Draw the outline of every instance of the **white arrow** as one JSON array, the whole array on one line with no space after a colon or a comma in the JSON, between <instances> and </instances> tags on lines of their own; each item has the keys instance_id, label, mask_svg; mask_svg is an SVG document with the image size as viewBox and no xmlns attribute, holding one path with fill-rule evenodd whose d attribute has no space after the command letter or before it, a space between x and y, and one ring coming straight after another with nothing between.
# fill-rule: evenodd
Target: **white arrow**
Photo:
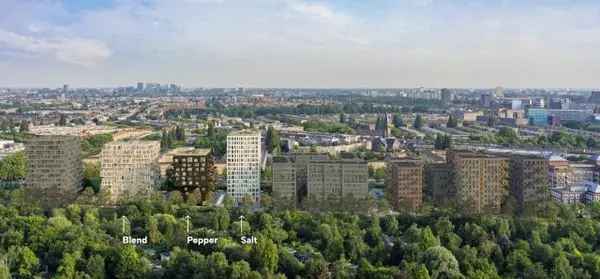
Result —
<instances>
[{"instance_id":1,"label":"white arrow","mask_svg":"<svg viewBox=\"0 0 600 279\"><path fill-rule=\"evenodd\" d=\"M188 215L186 215L185 220L186 218L187 231L188 235L190 231L190 218L192 218Z\"/></svg>"},{"instance_id":2,"label":"white arrow","mask_svg":"<svg viewBox=\"0 0 600 279\"><path fill-rule=\"evenodd\" d=\"M238 218L240 218L240 233L243 234L243 221L245 217L242 215Z\"/></svg>"},{"instance_id":3,"label":"white arrow","mask_svg":"<svg viewBox=\"0 0 600 279\"><path fill-rule=\"evenodd\" d=\"M128 219L124 216L122 216L122 231L125 236L126 232L126 226L129 222Z\"/></svg>"}]
</instances>

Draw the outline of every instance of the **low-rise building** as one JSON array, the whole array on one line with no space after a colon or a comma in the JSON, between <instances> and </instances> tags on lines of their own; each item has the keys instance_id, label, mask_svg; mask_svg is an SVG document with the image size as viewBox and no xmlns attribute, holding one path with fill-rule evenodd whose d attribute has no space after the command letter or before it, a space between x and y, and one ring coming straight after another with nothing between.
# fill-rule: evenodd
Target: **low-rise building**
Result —
<instances>
[{"instance_id":1,"label":"low-rise building","mask_svg":"<svg viewBox=\"0 0 600 279\"><path fill-rule=\"evenodd\" d=\"M584 195L583 200L584 203L589 204L600 201L600 184L592 182L588 182L585 186L586 186L587 190Z\"/></svg>"},{"instance_id":2,"label":"low-rise building","mask_svg":"<svg viewBox=\"0 0 600 279\"><path fill-rule=\"evenodd\" d=\"M546 109L538 108L529 108L527 112L527 116L529 120L529 124L531 125L538 126L547 126L548 124L548 112Z\"/></svg>"}]
</instances>

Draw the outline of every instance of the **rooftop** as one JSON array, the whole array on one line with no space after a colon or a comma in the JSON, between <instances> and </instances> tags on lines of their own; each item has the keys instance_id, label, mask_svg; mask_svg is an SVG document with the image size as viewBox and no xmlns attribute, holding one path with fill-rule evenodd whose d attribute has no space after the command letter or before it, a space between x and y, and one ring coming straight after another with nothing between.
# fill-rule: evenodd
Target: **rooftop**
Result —
<instances>
[{"instance_id":1,"label":"rooftop","mask_svg":"<svg viewBox=\"0 0 600 279\"><path fill-rule=\"evenodd\" d=\"M195 156L193 155L200 156L207 156L212 151L209 149L197 149L193 147L181 147L169 151L161 156L159 160L160 165L161 164L171 164L174 156Z\"/></svg>"},{"instance_id":2,"label":"rooftop","mask_svg":"<svg viewBox=\"0 0 600 279\"><path fill-rule=\"evenodd\" d=\"M478 152L459 151L454 153L457 156L464 158L472 158L491 159L503 159L501 160L507 159L506 157Z\"/></svg>"},{"instance_id":3,"label":"rooftop","mask_svg":"<svg viewBox=\"0 0 600 279\"><path fill-rule=\"evenodd\" d=\"M227 136L253 136L260 135L260 131L251 129L247 129L245 130L241 130L232 132Z\"/></svg>"},{"instance_id":4,"label":"rooftop","mask_svg":"<svg viewBox=\"0 0 600 279\"><path fill-rule=\"evenodd\" d=\"M106 142L106 147L113 146L121 146L125 145L132 146L146 146L159 145L160 143L161 142L157 141L137 140L123 140L119 141L114 141L107 143Z\"/></svg>"},{"instance_id":5,"label":"rooftop","mask_svg":"<svg viewBox=\"0 0 600 279\"><path fill-rule=\"evenodd\" d=\"M167 154L173 156L206 156L210 154L211 153L211 149L199 149L191 147L183 147L181 148L177 148L168 152Z\"/></svg>"},{"instance_id":6,"label":"rooftop","mask_svg":"<svg viewBox=\"0 0 600 279\"><path fill-rule=\"evenodd\" d=\"M407 158L408 159L395 160L391 161L392 164L398 166L416 167L424 165L422 161L417 159L413 159Z\"/></svg>"}]
</instances>

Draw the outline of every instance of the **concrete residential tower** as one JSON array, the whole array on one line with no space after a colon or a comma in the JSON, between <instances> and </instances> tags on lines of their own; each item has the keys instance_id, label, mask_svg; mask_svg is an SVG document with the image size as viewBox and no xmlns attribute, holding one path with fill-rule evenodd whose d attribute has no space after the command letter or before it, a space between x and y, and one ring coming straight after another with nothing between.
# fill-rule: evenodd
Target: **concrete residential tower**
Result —
<instances>
[{"instance_id":1,"label":"concrete residential tower","mask_svg":"<svg viewBox=\"0 0 600 279\"><path fill-rule=\"evenodd\" d=\"M254 203L260 204L260 194L261 144L261 135L259 131L249 130L234 132L227 136L227 151L226 155L227 163L227 192L234 200L236 205L246 197L251 198Z\"/></svg>"},{"instance_id":2,"label":"concrete residential tower","mask_svg":"<svg viewBox=\"0 0 600 279\"><path fill-rule=\"evenodd\" d=\"M307 179L307 194L308 198L313 198L317 200L324 200L330 197L337 198L344 198L350 196L357 199L362 199L367 197L368 193L368 166L366 161L352 158L345 158L338 160L320 160L312 161L308 164Z\"/></svg>"},{"instance_id":3,"label":"concrete residential tower","mask_svg":"<svg viewBox=\"0 0 600 279\"><path fill-rule=\"evenodd\" d=\"M108 192L110 203L117 203L123 199L139 195L148 194L152 189L155 184L159 174L159 170L158 161L160 153L160 143L157 141L121 141L106 144L101 153L101 189Z\"/></svg>"},{"instance_id":4,"label":"concrete residential tower","mask_svg":"<svg viewBox=\"0 0 600 279\"><path fill-rule=\"evenodd\" d=\"M172 157L170 168L166 173L170 173L176 187L186 194L190 193L197 189L200 193L200 202L204 202L208 200L210 195L213 191L215 179L215 168L213 158L210 149L192 149L181 148L169 153Z\"/></svg>"},{"instance_id":5,"label":"concrete residential tower","mask_svg":"<svg viewBox=\"0 0 600 279\"><path fill-rule=\"evenodd\" d=\"M509 158L488 155L480 153L466 152L453 152L448 153L448 162L452 165L453 173L453 191L457 200L457 204L459 204L472 213L496 213L500 212L502 203L508 194L509 182Z\"/></svg>"},{"instance_id":6,"label":"concrete residential tower","mask_svg":"<svg viewBox=\"0 0 600 279\"><path fill-rule=\"evenodd\" d=\"M422 206L423 200L423 162L416 160L401 160L397 161L391 161L387 162L386 188L388 192L388 196L390 203L396 209L404 209L417 210Z\"/></svg>"},{"instance_id":7,"label":"concrete residential tower","mask_svg":"<svg viewBox=\"0 0 600 279\"><path fill-rule=\"evenodd\" d=\"M53 207L66 204L74 200L78 191L80 190L83 176L83 167L81 157L81 150L80 139L75 136L66 136L46 135L33 137L27 140L25 144L26 148L25 151L28 164L28 171L25 183L28 196L39 202L45 207Z\"/></svg>"}]
</instances>

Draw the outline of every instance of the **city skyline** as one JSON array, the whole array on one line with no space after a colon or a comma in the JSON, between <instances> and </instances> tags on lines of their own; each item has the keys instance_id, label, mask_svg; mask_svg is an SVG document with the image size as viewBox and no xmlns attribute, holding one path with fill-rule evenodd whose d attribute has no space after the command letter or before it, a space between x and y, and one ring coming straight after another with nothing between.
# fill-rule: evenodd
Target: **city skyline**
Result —
<instances>
[{"instance_id":1,"label":"city skyline","mask_svg":"<svg viewBox=\"0 0 600 279\"><path fill-rule=\"evenodd\" d=\"M396 88L415 87L489 88L499 85L509 88L600 88L596 75L600 70L600 55L596 50L600 45L600 3L593 1L564 1L560 0L528 2L509 0L492 3L488 1L446 1L424 0L389 1L340 1L267 0L247 1L225 0L162 0L24 1L8 0L0 3L0 9L7 11L0 21L0 74L6 77L0 85L10 87L54 87L66 82L75 87L120 86L139 80L181 84L187 87L205 86L210 87Z\"/></svg>"}]
</instances>

